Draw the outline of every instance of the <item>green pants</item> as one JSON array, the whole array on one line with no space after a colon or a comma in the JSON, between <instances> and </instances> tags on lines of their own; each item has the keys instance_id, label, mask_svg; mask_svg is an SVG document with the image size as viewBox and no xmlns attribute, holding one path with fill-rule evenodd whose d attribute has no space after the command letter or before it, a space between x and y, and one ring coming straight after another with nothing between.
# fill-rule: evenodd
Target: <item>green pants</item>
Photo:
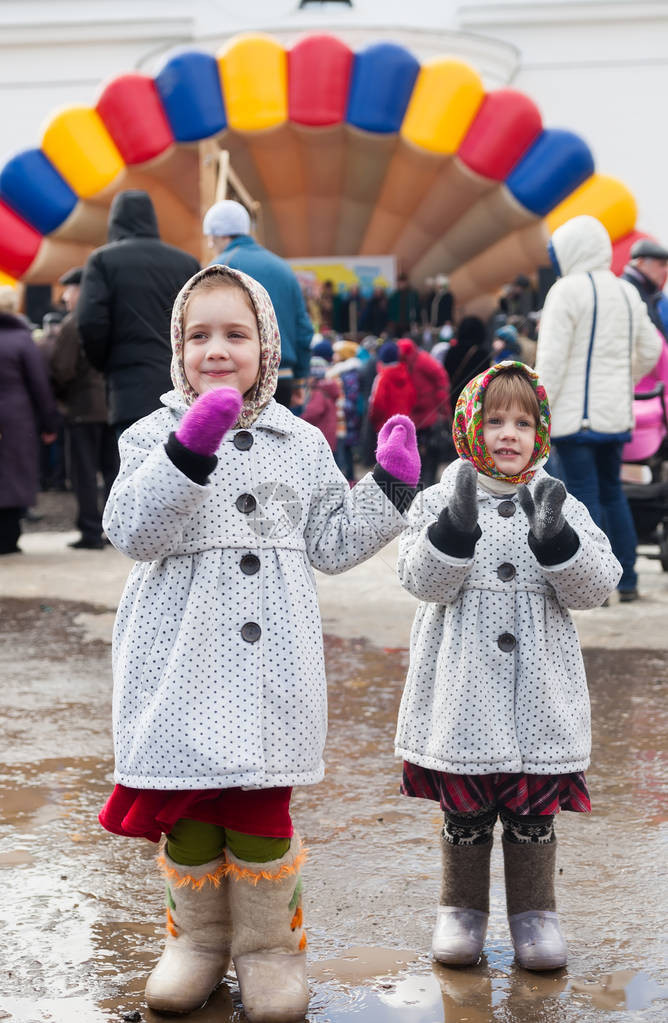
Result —
<instances>
[{"instance_id":1,"label":"green pants","mask_svg":"<svg viewBox=\"0 0 668 1023\"><path fill-rule=\"evenodd\" d=\"M280 858L286 854L292 841L288 838L278 838L250 835L208 823L183 818L178 820L167 837L167 853L174 862L183 865L198 866L216 859L226 846L238 859L248 862L269 862Z\"/></svg>"}]
</instances>

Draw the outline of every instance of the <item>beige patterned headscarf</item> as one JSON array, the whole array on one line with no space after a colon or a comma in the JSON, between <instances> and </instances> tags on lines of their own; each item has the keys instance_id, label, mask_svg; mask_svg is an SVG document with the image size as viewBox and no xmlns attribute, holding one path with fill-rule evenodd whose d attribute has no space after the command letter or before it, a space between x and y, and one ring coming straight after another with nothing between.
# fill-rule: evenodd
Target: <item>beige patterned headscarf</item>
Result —
<instances>
[{"instance_id":1,"label":"beige patterned headscarf","mask_svg":"<svg viewBox=\"0 0 668 1023\"><path fill-rule=\"evenodd\" d=\"M182 288L174 303L171 322L171 337L172 347L171 376L175 389L183 398L187 405L191 405L198 396L186 377L183 362L184 333L183 312L187 300L195 285L205 278L217 276L234 280L246 291L249 296L257 318L260 342L260 369L257 383L244 399L245 400L234 428L247 428L252 425L273 396L276 389L280 359L280 337L275 312L268 293L261 284L241 271L218 264L213 264L196 273Z\"/></svg>"}]
</instances>

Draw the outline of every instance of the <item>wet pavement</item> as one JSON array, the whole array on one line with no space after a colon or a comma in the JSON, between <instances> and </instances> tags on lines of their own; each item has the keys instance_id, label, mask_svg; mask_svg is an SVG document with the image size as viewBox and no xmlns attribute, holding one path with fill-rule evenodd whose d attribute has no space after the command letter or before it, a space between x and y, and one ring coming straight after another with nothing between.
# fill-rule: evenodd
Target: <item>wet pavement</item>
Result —
<instances>
[{"instance_id":1,"label":"wet pavement","mask_svg":"<svg viewBox=\"0 0 668 1023\"><path fill-rule=\"evenodd\" d=\"M451 970L431 964L429 946L439 882L438 833L441 817L435 804L398 796L399 765L391 756L394 725L407 659L408 636L415 602L396 582L396 542L365 564L340 577L318 577L330 687L330 728L325 782L294 793L293 816L311 852L305 873L312 1023L478 1023L663 1021L668 1018L668 1000L662 982L665 948L660 939L665 920L666 716L668 578L655 560L639 559L641 601L575 615L586 653L593 708L594 756L588 775L594 806L592 817L564 813L558 820L559 905L570 953L568 970L535 975L515 967L504 912L500 840L493 853L491 921L484 959L474 970ZM0 559L0 734L4 735L0 775L0 1020L59 1023L166 1019L145 1009L141 995L146 976L159 953L163 928L163 889L150 843L107 835L97 824L96 813L112 786L110 641L114 612L130 563L116 552L71 552L72 495L40 495L40 521L29 525L21 542L26 554ZM199 1023L244 1023L233 975L203 1009L183 1019Z\"/></svg>"},{"instance_id":2,"label":"wet pavement","mask_svg":"<svg viewBox=\"0 0 668 1023\"><path fill-rule=\"evenodd\" d=\"M364 585L348 591L347 635L326 636L330 701L326 781L294 793L293 816L311 852L304 874L312 1001L308 1019L314 1023L424 1023L657 1021L668 1019L668 1001L662 987L662 928L665 922L666 690L668 659L663 649L591 647L586 653L593 708L594 756L588 775L594 806L592 817L564 813L558 820L558 899L570 953L568 970L540 976L515 967L505 918L499 841L493 853L491 921L484 959L476 969L450 970L432 964L428 952L439 882L438 832L441 817L435 804L398 796L399 765L391 755L394 724L407 662L403 640L407 623L377 629L376 640L354 638L355 613ZM62 537L54 551L35 536L24 539L28 554L5 559L0 571L0 650L2 762L0 784L0 1019L32 1023L94 1023L125 1019L161 1020L142 1005L143 984L160 948L163 926L163 889L150 843L107 835L97 824L96 814L112 784L110 647L111 596L127 567L112 551L66 554ZM202 1010L183 1018L198 1023L244 1021L233 975ZM324 617L340 632L341 608L323 592ZM42 597L24 593L31 575ZM55 580L70 599L54 598Z\"/></svg>"}]
</instances>

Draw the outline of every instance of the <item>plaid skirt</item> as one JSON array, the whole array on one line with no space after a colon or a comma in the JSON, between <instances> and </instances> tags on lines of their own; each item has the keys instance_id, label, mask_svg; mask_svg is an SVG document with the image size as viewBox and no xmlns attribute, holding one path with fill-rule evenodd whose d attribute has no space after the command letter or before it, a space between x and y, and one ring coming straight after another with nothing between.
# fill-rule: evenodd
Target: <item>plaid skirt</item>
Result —
<instances>
[{"instance_id":1,"label":"plaid skirt","mask_svg":"<svg viewBox=\"0 0 668 1023\"><path fill-rule=\"evenodd\" d=\"M507 810L518 815L554 815L561 810L591 813L590 798L584 772L556 776L500 773L485 775L460 775L432 770L404 761L400 792L405 795L437 801L443 811L464 814L492 808Z\"/></svg>"}]
</instances>

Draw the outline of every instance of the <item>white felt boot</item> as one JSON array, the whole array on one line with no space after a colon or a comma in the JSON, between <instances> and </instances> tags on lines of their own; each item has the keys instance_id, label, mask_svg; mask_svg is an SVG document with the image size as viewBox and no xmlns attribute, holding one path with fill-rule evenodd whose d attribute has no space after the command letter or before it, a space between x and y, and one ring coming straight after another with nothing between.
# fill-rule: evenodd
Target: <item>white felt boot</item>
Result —
<instances>
[{"instance_id":1,"label":"white felt boot","mask_svg":"<svg viewBox=\"0 0 668 1023\"><path fill-rule=\"evenodd\" d=\"M299 868L305 857L298 837L294 834L289 851L280 859L264 863L250 863L237 859L230 851L226 851L230 873L230 902L233 924L232 954L245 1013L249 1023L296 1023L303 1020L308 1007L309 996L306 978L306 936L303 925Z\"/></svg>"},{"instance_id":2,"label":"white felt boot","mask_svg":"<svg viewBox=\"0 0 668 1023\"><path fill-rule=\"evenodd\" d=\"M488 923L489 903L490 861L492 841L474 845L454 845L441 836L442 863L443 869L440 903L437 912L437 920L432 939L432 953L435 959L448 966L464 966L476 964L481 956Z\"/></svg>"},{"instance_id":3,"label":"white felt boot","mask_svg":"<svg viewBox=\"0 0 668 1023\"><path fill-rule=\"evenodd\" d=\"M226 864L223 856L200 866L177 865L164 851L161 861L167 880L167 936L162 956L147 981L145 995L148 1006L157 1011L176 1013L188 1013L204 1004L216 986L222 981L230 965L231 923L229 900L229 883L225 876Z\"/></svg>"},{"instance_id":4,"label":"white felt boot","mask_svg":"<svg viewBox=\"0 0 668 1023\"><path fill-rule=\"evenodd\" d=\"M509 925L517 962L526 969L536 971L557 969L567 965L567 946L561 931L557 915L554 885L557 841L546 843L510 843L504 836L503 841L506 893Z\"/></svg>"}]
</instances>

